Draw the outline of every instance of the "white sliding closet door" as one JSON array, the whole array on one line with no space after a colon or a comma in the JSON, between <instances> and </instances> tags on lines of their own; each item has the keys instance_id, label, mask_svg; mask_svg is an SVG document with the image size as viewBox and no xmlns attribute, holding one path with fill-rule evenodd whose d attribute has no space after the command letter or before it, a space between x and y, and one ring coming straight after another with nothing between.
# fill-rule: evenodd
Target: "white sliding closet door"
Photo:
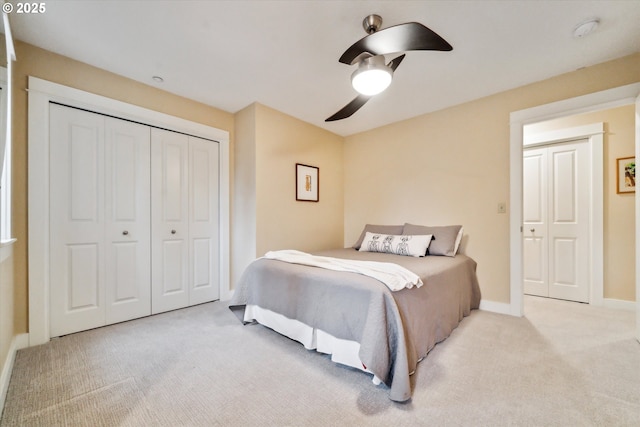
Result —
<instances>
[{"instance_id":1,"label":"white sliding closet door","mask_svg":"<svg viewBox=\"0 0 640 427\"><path fill-rule=\"evenodd\" d=\"M149 273L150 254L149 213L149 127L105 117L101 115L53 104L50 108L50 284L51 336L58 336L150 314L149 297L150 288Z\"/></svg>"},{"instance_id":2,"label":"white sliding closet door","mask_svg":"<svg viewBox=\"0 0 640 427\"><path fill-rule=\"evenodd\" d=\"M214 300L219 298L219 239L218 233L219 213L219 172L219 149L217 143L189 136L189 244L190 248L189 293L189 306Z\"/></svg>"},{"instance_id":3,"label":"white sliding closet door","mask_svg":"<svg viewBox=\"0 0 640 427\"><path fill-rule=\"evenodd\" d=\"M154 128L152 134L151 158L152 162L152 313L158 313L188 306L189 302L189 218L188 214L189 206L188 168L189 160L189 139L186 135Z\"/></svg>"}]
</instances>

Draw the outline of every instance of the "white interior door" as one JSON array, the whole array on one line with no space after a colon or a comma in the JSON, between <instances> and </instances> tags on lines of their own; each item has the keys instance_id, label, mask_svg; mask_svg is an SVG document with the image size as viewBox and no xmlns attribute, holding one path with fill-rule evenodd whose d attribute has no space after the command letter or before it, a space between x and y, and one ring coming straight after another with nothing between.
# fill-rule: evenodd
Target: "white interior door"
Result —
<instances>
[{"instance_id":1,"label":"white interior door","mask_svg":"<svg viewBox=\"0 0 640 427\"><path fill-rule=\"evenodd\" d=\"M588 143L585 141L557 144L546 147L525 150L523 162L523 214L524 218L523 239L524 273L525 281L524 292L529 294L589 303L590 279L589 273L590 233L590 176Z\"/></svg>"},{"instance_id":2,"label":"white interior door","mask_svg":"<svg viewBox=\"0 0 640 427\"><path fill-rule=\"evenodd\" d=\"M189 198L188 173L189 151L188 136L178 133L152 128L151 160L152 179L151 183L152 205L152 311L153 314L188 306L189 302L189 263L189 231L188 202Z\"/></svg>"},{"instance_id":3,"label":"white interior door","mask_svg":"<svg viewBox=\"0 0 640 427\"><path fill-rule=\"evenodd\" d=\"M189 305L198 304L215 300L219 298L219 197L219 148L218 143L194 137L189 137L189 259L190 263L189 274Z\"/></svg>"},{"instance_id":4,"label":"white interior door","mask_svg":"<svg viewBox=\"0 0 640 427\"><path fill-rule=\"evenodd\" d=\"M106 323L110 324L151 314L151 295L150 184L150 127L118 119L105 118L105 189L106 287Z\"/></svg>"},{"instance_id":5,"label":"white interior door","mask_svg":"<svg viewBox=\"0 0 640 427\"><path fill-rule=\"evenodd\" d=\"M95 114L51 104L50 109L50 276L50 336L58 336L104 325L106 311L105 296L104 183L104 117Z\"/></svg>"}]
</instances>

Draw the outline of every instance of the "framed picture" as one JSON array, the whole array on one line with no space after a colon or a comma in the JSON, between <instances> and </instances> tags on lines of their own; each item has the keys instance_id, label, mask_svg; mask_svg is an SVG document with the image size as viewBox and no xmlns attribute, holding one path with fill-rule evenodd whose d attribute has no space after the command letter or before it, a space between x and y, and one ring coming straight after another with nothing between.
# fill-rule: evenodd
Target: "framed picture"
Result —
<instances>
[{"instance_id":1,"label":"framed picture","mask_svg":"<svg viewBox=\"0 0 640 427\"><path fill-rule=\"evenodd\" d=\"M319 168L312 166L296 163L296 201L304 201L319 202Z\"/></svg>"},{"instance_id":2,"label":"framed picture","mask_svg":"<svg viewBox=\"0 0 640 427\"><path fill-rule=\"evenodd\" d=\"M636 183L635 164L635 157L627 157L623 158L617 158L617 194L631 193L635 192Z\"/></svg>"}]
</instances>

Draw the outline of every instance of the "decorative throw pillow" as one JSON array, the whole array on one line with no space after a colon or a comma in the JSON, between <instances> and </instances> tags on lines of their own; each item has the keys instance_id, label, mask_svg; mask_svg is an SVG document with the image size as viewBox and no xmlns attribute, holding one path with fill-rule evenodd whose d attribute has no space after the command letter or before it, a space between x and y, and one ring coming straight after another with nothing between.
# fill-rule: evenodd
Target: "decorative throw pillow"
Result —
<instances>
[{"instance_id":1,"label":"decorative throw pillow","mask_svg":"<svg viewBox=\"0 0 640 427\"><path fill-rule=\"evenodd\" d=\"M364 240L366 232L384 234L399 235L403 234L404 225L378 225L366 224L359 238L353 246L354 249L359 250L363 240Z\"/></svg>"},{"instance_id":2,"label":"decorative throw pillow","mask_svg":"<svg viewBox=\"0 0 640 427\"><path fill-rule=\"evenodd\" d=\"M461 225L441 226L424 226L405 223L403 231L403 234L410 235L433 235L433 241L429 247L429 255L440 255L454 257L459 247L463 232L463 228Z\"/></svg>"},{"instance_id":3,"label":"decorative throw pillow","mask_svg":"<svg viewBox=\"0 0 640 427\"><path fill-rule=\"evenodd\" d=\"M367 252L380 252L406 256L421 257L425 256L430 243L432 239L432 235L391 235L367 232L366 233L359 251Z\"/></svg>"}]
</instances>

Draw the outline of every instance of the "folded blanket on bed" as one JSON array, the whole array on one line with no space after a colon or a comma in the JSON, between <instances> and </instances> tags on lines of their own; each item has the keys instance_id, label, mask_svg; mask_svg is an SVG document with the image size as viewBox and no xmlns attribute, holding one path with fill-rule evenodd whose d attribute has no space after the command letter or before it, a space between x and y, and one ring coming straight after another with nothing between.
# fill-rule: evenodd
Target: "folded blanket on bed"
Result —
<instances>
[{"instance_id":1,"label":"folded blanket on bed","mask_svg":"<svg viewBox=\"0 0 640 427\"><path fill-rule=\"evenodd\" d=\"M351 260L312 255L307 253L295 250L268 251L263 258L278 260L290 263L312 266L338 271L353 272L371 277L383 283L392 291L397 291L405 288L420 287L423 283L419 276L407 269L397 264L384 262Z\"/></svg>"}]
</instances>

